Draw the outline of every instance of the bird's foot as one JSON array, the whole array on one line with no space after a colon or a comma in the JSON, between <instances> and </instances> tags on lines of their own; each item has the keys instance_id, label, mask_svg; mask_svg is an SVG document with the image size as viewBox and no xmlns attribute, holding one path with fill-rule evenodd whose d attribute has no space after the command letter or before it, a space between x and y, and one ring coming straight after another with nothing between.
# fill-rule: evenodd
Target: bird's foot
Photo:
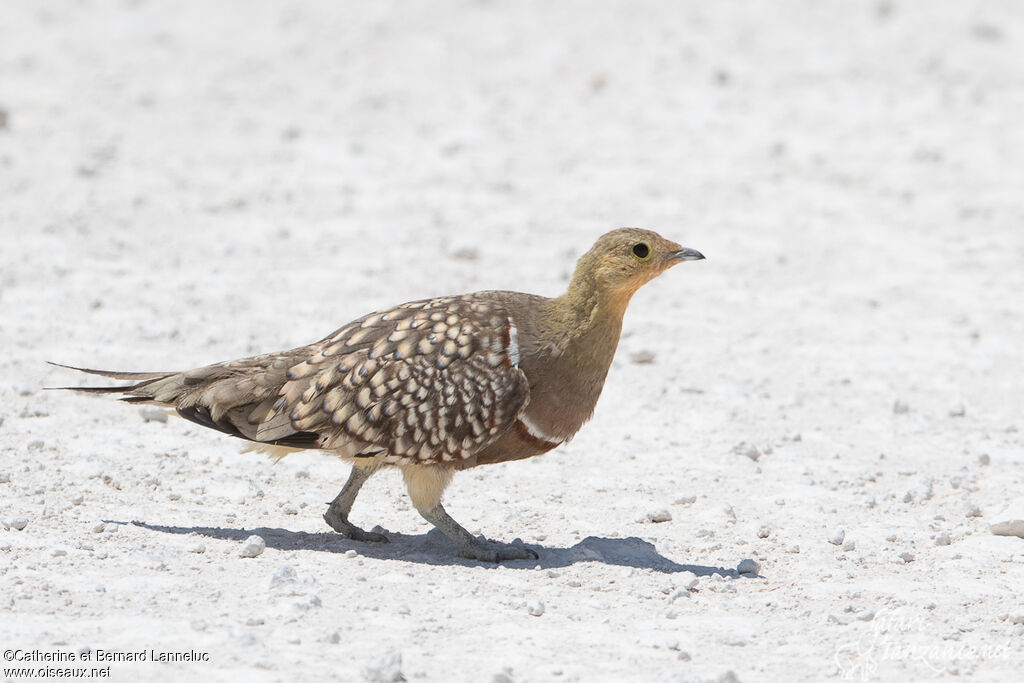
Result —
<instances>
[{"instance_id":1,"label":"bird's foot","mask_svg":"<svg viewBox=\"0 0 1024 683\"><path fill-rule=\"evenodd\" d=\"M389 540L385 535L378 533L366 531L349 522L347 518L339 512L329 508L323 517L327 524L334 530L340 534L352 540L367 542L380 542L385 543Z\"/></svg>"},{"instance_id":2,"label":"bird's foot","mask_svg":"<svg viewBox=\"0 0 1024 683\"><path fill-rule=\"evenodd\" d=\"M460 556L464 558L495 563L507 560L538 560L538 554L531 549L527 548L520 543L516 544L503 544L484 540L474 539L473 543L460 546Z\"/></svg>"}]
</instances>

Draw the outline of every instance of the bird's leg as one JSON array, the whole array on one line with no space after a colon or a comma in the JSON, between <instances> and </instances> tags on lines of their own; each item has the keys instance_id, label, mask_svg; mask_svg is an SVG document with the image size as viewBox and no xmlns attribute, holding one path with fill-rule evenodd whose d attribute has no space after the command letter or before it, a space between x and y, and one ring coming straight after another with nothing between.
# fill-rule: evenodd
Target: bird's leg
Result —
<instances>
[{"instance_id":1,"label":"bird's leg","mask_svg":"<svg viewBox=\"0 0 1024 683\"><path fill-rule=\"evenodd\" d=\"M458 545L461 557L491 562L498 562L504 560L537 559L537 554L530 549L520 546L500 544L481 540L475 537L453 519L443 507L440 501L444 490L452 478L453 473L451 469L433 465L410 465L402 468L403 474L412 502L423 518L427 520Z\"/></svg>"},{"instance_id":2,"label":"bird's leg","mask_svg":"<svg viewBox=\"0 0 1024 683\"><path fill-rule=\"evenodd\" d=\"M360 541L387 542L387 538L382 534L366 531L349 522L348 516L361 487L379 467L375 464L362 465L358 463L353 463L350 476L337 496L330 504L328 510L322 517L332 529L350 539Z\"/></svg>"}]
</instances>

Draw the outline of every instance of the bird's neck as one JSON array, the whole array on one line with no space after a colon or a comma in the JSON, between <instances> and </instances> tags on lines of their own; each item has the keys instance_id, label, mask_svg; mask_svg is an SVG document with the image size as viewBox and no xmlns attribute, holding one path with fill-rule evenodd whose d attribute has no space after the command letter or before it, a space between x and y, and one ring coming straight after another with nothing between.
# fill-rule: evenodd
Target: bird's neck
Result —
<instances>
[{"instance_id":1,"label":"bird's neck","mask_svg":"<svg viewBox=\"0 0 1024 683\"><path fill-rule=\"evenodd\" d=\"M589 274L576 272L566 294L549 301L549 316L551 323L548 329L551 334L549 341L557 346L566 360L583 367L589 367L602 370L602 375L610 365L619 340L623 317L633 292L613 292L602 289Z\"/></svg>"}]
</instances>

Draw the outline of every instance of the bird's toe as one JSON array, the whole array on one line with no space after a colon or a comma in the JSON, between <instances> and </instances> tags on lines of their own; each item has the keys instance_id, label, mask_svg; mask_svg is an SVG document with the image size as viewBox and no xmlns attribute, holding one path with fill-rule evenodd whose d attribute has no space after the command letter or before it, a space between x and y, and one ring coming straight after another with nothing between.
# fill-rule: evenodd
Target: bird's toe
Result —
<instances>
[{"instance_id":1,"label":"bird's toe","mask_svg":"<svg viewBox=\"0 0 1024 683\"><path fill-rule=\"evenodd\" d=\"M322 517L331 528L340 534L352 540L366 542L376 542L385 543L390 540L383 534L375 532L368 532L354 525L344 517L329 510Z\"/></svg>"}]
</instances>

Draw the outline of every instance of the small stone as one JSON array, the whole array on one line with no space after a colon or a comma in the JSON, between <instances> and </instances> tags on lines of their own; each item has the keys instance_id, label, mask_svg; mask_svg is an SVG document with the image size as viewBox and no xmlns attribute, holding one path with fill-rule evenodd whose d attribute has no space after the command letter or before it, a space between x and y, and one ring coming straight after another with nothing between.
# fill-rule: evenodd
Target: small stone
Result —
<instances>
[{"instance_id":1,"label":"small stone","mask_svg":"<svg viewBox=\"0 0 1024 683\"><path fill-rule=\"evenodd\" d=\"M768 538L771 534L771 529L768 525L763 525L758 528L757 535L760 538Z\"/></svg>"},{"instance_id":2,"label":"small stone","mask_svg":"<svg viewBox=\"0 0 1024 683\"><path fill-rule=\"evenodd\" d=\"M253 558L262 554L266 547L265 541L259 535L252 535L243 542L238 554L241 558Z\"/></svg>"},{"instance_id":3,"label":"small stone","mask_svg":"<svg viewBox=\"0 0 1024 683\"><path fill-rule=\"evenodd\" d=\"M351 558L356 557L358 556L358 552L354 549L349 549L343 554L347 557Z\"/></svg>"},{"instance_id":4,"label":"small stone","mask_svg":"<svg viewBox=\"0 0 1024 683\"><path fill-rule=\"evenodd\" d=\"M28 518L22 517L11 517L3 520L4 526L10 529L14 529L20 531L25 529L29 522Z\"/></svg>"},{"instance_id":5,"label":"small stone","mask_svg":"<svg viewBox=\"0 0 1024 683\"><path fill-rule=\"evenodd\" d=\"M855 550L856 546L856 542L853 540L846 540L842 547L844 552L849 552Z\"/></svg>"},{"instance_id":6,"label":"small stone","mask_svg":"<svg viewBox=\"0 0 1024 683\"><path fill-rule=\"evenodd\" d=\"M539 601L533 601L528 604L527 608L530 615L539 617L543 615L545 611L545 606L543 602Z\"/></svg>"},{"instance_id":7,"label":"small stone","mask_svg":"<svg viewBox=\"0 0 1024 683\"><path fill-rule=\"evenodd\" d=\"M737 572L741 574L748 574L757 575L760 573L761 567L760 563L756 560L751 558L744 558L737 566Z\"/></svg>"},{"instance_id":8,"label":"small stone","mask_svg":"<svg viewBox=\"0 0 1024 683\"><path fill-rule=\"evenodd\" d=\"M872 621L875 616L875 612L871 610L864 610L856 614L856 619L860 621Z\"/></svg>"},{"instance_id":9,"label":"small stone","mask_svg":"<svg viewBox=\"0 0 1024 683\"><path fill-rule=\"evenodd\" d=\"M905 551L899 555L899 558L903 560L904 563L910 563L915 561L915 557L912 553Z\"/></svg>"},{"instance_id":10,"label":"small stone","mask_svg":"<svg viewBox=\"0 0 1024 683\"><path fill-rule=\"evenodd\" d=\"M452 253L452 255L455 259L465 261L477 261L480 257L479 252L475 247L469 246L465 246L455 249Z\"/></svg>"},{"instance_id":11,"label":"small stone","mask_svg":"<svg viewBox=\"0 0 1024 683\"><path fill-rule=\"evenodd\" d=\"M828 542L832 544L837 546L842 545L845 537L845 531L841 528L839 528L834 530L828 538Z\"/></svg>"},{"instance_id":12,"label":"small stone","mask_svg":"<svg viewBox=\"0 0 1024 683\"><path fill-rule=\"evenodd\" d=\"M973 503L968 503L965 508L965 516L969 518L975 518L980 517L983 515L982 511L978 505Z\"/></svg>"},{"instance_id":13,"label":"small stone","mask_svg":"<svg viewBox=\"0 0 1024 683\"><path fill-rule=\"evenodd\" d=\"M1002 536L1013 536L1024 538L1024 503L1018 502L1013 502L989 517L990 530L992 534Z\"/></svg>"},{"instance_id":14,"label":"small stone","mask_svg":"<svg viewBox=\"0 0 1024 683\"><path fill-rule=\"evenodd\" d=\"M297 582L297 572L291 565L280 565L271 576L268 582L268 587L272 590L279 589L287 585Z\"/></svg>"},{"instance_id":15,"label":"small stone","mask_svg":"<svg viewBox=\"0 0 1024 683\"><path fill-rule=\"evenodd\" d=\"M10 481L10 476L8 473L4 472L0 472L0 483L9 483Z\"/></svg>"},{"instance_id":16,"label":"small stone","mask_svg":"<svg viewBox=\"0 0 1024 683\"><path fill-rule=\"evenodd\" d=\"M674 583L681 588L688 590L694 589L699 584L699 578L692 571L684 571L674 576Z\"/></svg>"},{"instance_id":17,"label":"small stone","mask_svg":"<svg viewBox=\"0 0 1024 683\"><path fill-rule=\"evenodd\" d=\"M101 521L96 523L90 528L93 533L102 533L105 529L105 523Z\"/></svg>"},{"instance_id":18,"label":"small stone","mask_svg":"<svg viewBox=\"0 0 1024 683\"><path fill-rule=\"evenodd\" d=\"M758 461L762 454L760 450L753 444L743 441L741 441L732 448L732 454L741 455L749 458L754 461Z\"/></svg>"},{"instance_id":19,"label":"small stone","mask_svg":"<svg viewBox=\"0 0 1024 683\"><path fill-rule=\"evenodd\" d=\"M643 351L637 351L634 353L630 353L630 359L639 366L648 366L654 362L654 352L645 350Z\"/></svg>"},{"instance_id":20,"label":"small stone","mask_svg":"<svg viewBox=\"0 0 1024 683\"><path fill-rule=\"evenodd\" d=\"M934 541L936 546L949 546L951 543L951 538L948 532L943 531L936 535Z\"/></svg>"},{"instance_id":21,"label":"small stone","mask_svg":"<svg viewBox=\"0 0 1024 683\"><path fill-rule=\"evenodd\" d=\"M989 454L982 454L978 458L979 465L986 466L990 465L991 461ZM2 475L0 475L0 481L2 481Z\"/></svg>"},{"instance_id":22,"label":"small stone","mask_svg":"<svg viewBox=\"0 0 1024 683\"><path fill-rule=\"evenodd\" d=\"M692 504L696 501L697 497L696 495L689 495L680 497L675 500L675 504L686 505Z\"/></svg>"},{"instance_id":23,"label":"small stone","mask_svg":"<svg viewBox=\"0 0 1024 683\"><path fill-rule=\"evenodd\" d=\"M966 413L966 408L962 399L956 398L951 404L949 410L949 417L963 417Z\"/></svg>"},{"instance_id":24,"label":"small stone","mask_svg":"<svg viewBox=\"0 0 1024 683\"><path fill-rule=\"evenodd\" d=\"M671 513L666 509L661 509L649 512L645 515L645 521L652 523L659 523L671 521L672 517Z\"/></svg>"},{"instance_id":25,"label":"small stone","mask_svg":"<svg viewBox=\"0 0 1024 683\"><path fill-rule=\"evenodd\" d=\"M81 505L84 501L84 496L80 493L76 493L71 496L70 501L73 505Z\"/></svg>"},{"instance_id":26,"label":"small stone","mask_svg":"<svg viewBox=\"0 0 1024 683\"><path fill-rule=\"evenodd\" d=\"M893 410L892 408L894 414L904 414L908 413L910 409L908 404L904 400L896 399L893 405Z\"/></svg>"},{"instance_id":27,"label":"small stone","mask_svg":"<svg viewBox=\"0 0 1024 683\"><path fill-rule=\"evenodd\" d=\"M1020 612L1010 616L1010 620L1011 620L1013 624L1024 624L1024 612Z\"/></svg>"},{"instance_id":28,"label":"small stone","mask_svg":"<svg viewBox=\"0 0 1024 683\"><path fill-rule=\"evenodd\" d=\"M290 505L284 505L282 511L287 515L298 515L298 510L294 506Z\"/></svg>"},{"instance_id":29,"label":"small stone","mask_svg":"<svg viewBox=\"0 0 1024 683\"><path fill-rule=\"evenodd\" d=\"M67 550L62 548L57 548L52 551L52 557L63 557L68 555Z\"/></svg>"},{"instance_id":30,"label":"small stone","mask_svg":"<svg viewBox=\"0 0 1024 683\"><path fill-rule=\"evenodd\" d=\"M206 549L205 545L201 543L196 543L189 547L189 552L197 554L201 554L205 553Z\"/></svg>"},{"instance_id":31,"label":"small stone","mask_svg":"<svg viewBox=\"0 0 1024 683\"><path fill-rule=\"evenodd\" d=\"M790 545L784 549L784 552L791 554L796 554L800 553L800 545Z\"/></svg>"},{"instance_id":32,"label":"small stone","mask_svg":"<svg viewBox=\"0 0 1024 683\"><path fill-rule=\"evenodd\" d=\"M514 683L513 670L511 667L504 667L501 671L495 674L491 679L491 683Z\"/></svg>"},{"instance_id":33,"label":"small stone","mask_svg":"<svg viewBox=\"0 0 1024 683\"><path fill-rule=\"evenodd\" d=\"M153 407L144 407L139 410L139 414L145 422L151 422L166 423L168 419L167 414L161 409Z\"/></svg>"},{"instance_id":34,"label":"small stone","mask_svg":"<svg viewBox=\"0 0 1024 683\"><path fill-rule=\"evenodd\" d=\"M401 670L402 664L402 656L400 652L390 652L380 655L372 655L367 661L362 673L365 680L375 683L398 683L406 680Z\"/></svg>"}]
</instances>

